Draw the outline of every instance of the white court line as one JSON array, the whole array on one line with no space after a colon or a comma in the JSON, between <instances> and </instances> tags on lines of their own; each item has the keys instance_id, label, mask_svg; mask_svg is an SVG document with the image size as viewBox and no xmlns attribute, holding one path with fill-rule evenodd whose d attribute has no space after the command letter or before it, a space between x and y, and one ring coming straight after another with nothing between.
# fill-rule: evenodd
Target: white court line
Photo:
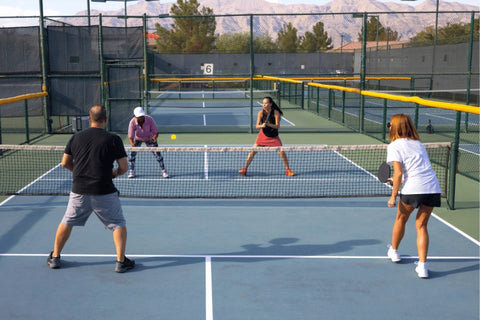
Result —
<instances>
[{"instance_id":1,"label":"white court line","mask_svg":"<svg viewBox=\"0 0 480 320\"><path fill-rule=\"evenodd\" d=\"M212 282L212 281L211 258L212 257L209 256L205 257L205 286L206 302L205 300L206 308L206 320L213 320L213 303Z\"/></svg>"},{"instance_id":2,"label":"white court line","mask_svg":"<svg viewBox=\"0 0 480 320\"><path fill-rule=\"evenodd\" d=\"M289 124L293 126L294 126L296 125L292 122L288 120L284 117L282 115L281 119L282 119Z\"/></svg>"},{"instance_id":3,"label":"white court line","mask_svg":"<svg viewBox=\"0 0 480 320\"><path fill-rule=\"evenodd\" d=\"M194 258L203 259L206 261L207 258L212 259L270 259L340 259L348 260L367 259L375 260L382 259L388 260L390 259L387 255L377 256L355 256L333 255L200 255L161 255L157 254L153 255L145 254L128 254L128 257L137 258ZM428 260L480 260L480 256L428 256ZM62 257L81 257L104 258L116 258L116 254L62 254ZM49 253L37 254L0 253L0 257L47 257ZM418 259L418 256L402 255L402 259Z\"/></svg>"},{"instance_id":4,"label":"white court line","mask_svg":"<svg viewBox=\"0 0 480 320\"><path fill-rule=\"evenodd\" d=\"M203 125L206 126L207 126L206 121L206 114L203 114Z\"/></svg>"},{"instance_id":5,"label":"white court line","mask_svg":"<svg viewBox=\"0 0 480 320\"><path fill-rule=\"evenodd\" d=\"M228 259L302 259L376 259L389 260L389 256L305 256L283 255L141 255L129 254L129 257L136 258L204 258L205 262L205 296L206 320L213 320L213 300L212 277L211 258ZM430 256L428 260L480 260L480 257L468 256L449 257L447 256L442 257ZM82 254L78 255L72 254L63 254L62 257L103 257L116 258L116 255L111 254L107 255L93 254ZM0 254L0 257L43 257L48 256L48 254ZM418 256L409 256L401 255L402 259L409 260L417 260Z\"/></svg>"},{"instance_id":6,"label":"white court line","mask_svg":"<svg viewBox=\"0 0 480 320\"><path fill-rule=\"evenodd\" d=\"M433 118L438 118L444 120L450 121L451 122L455 122L456 120L449 117L447 117L443 116L430 113L425 113L425 115Z\"/></svg>"},{"instance_id":7,"label":"white court line","mask_svg":"<svg viewBox=\"0 0 480 320\"><path fill-rule=\"evenodd\" d=\"M57 164L56 166L46 172L30 183L18 191L16 192L19 193L20 193L38 181L43 178L51 172L61 166L61 164ZM54 180L56 180L55 178Z\"/></svg>"},{"instance_id":8,"label":"white court line","mask_svg":"<svg viewBox=\"0 0 480 320\"><path fill-rule=\"evenodd\" d=\"M56 179L58 178L53 179L47 178L43 178L46 176L51 172L61 166L61 162L54 167L49 170L40 176L36 179L31 182L18 191L16 192L19 193L20 193L35 183L41 179L45 180L60 181L65 181L65 179ZM12 195L0 203L0 206L4 205L4 204L15 197L15 195Z\"/></svg>"},{"instance_id":9,"label":"white court line","mask_svg":"<svg viewBox=\"0 0 480 320\"><path fill-rule=\"evenodd\" d=\"M432 211L432 216L444 224L460 234L478 246L480 246L480 241L478 241L461 230L451 224L445 220L441 218L434 213Z\"/></svg>"},{"instance_id":10,"label":"white court line","mask_svg":"<svg viewBox=\"0 0 480 320\"><path fill-rule=\"evenodd\" d=\"M15 195L12 195L0 203L0 207L1 206L7 203L7 202L15 197Z\"/></svg>"},{"instance_id":11,"label":"white court line","mask_svg":"<svg viewBox=\"0 0 480 320\"><path fill-rule=\"evenodd\" d=\"M460 145L459 148L461 150L468 153L478 156L479 154L478 152L469 150L461 147L463 145Z\"/></svg>"},{"instance_id":12,"label":"white court line","mask_svg":"<svg viewBox=\"0 0 480 320\"><path fill-rule=\"evenodd\" d=\"M248 181L267 181L265 182L274 181L282 181L286 180L293 181L352 181L352 177L343 178L294 178L290 177L274 178L248 178L246 179L242 177L238 177L236 178L214 178L214 180L219 181L230 181L235 180L247 182ZM172 183L176 181L191 181L204 180L199 178L179 178L171 179L145 178L137 178L133 179L125 178L120 178L115 181L123 180L128 181L161 181L165 183ZM42 179L45 180L51 180L49 179ZM64 181L64 179L60 181Z\"/></svg>"}]
</instances>

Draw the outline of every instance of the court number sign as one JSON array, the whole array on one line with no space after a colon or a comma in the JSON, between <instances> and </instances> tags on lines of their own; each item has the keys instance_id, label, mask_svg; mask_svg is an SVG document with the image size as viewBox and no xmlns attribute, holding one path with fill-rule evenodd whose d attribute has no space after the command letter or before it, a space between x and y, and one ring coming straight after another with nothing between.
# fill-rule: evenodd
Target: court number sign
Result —
<instances>
[{"instance_id":1,"label":"court number sign","mask_svg":"<svg viewBox=\"0 0 480 320\"><path fill-rule=\"evenodd\" d=\"M214 64L212 63L205 63L203 66L203 70L205 75L213 75L214 68Z\"/></svg>"}]
</instances>

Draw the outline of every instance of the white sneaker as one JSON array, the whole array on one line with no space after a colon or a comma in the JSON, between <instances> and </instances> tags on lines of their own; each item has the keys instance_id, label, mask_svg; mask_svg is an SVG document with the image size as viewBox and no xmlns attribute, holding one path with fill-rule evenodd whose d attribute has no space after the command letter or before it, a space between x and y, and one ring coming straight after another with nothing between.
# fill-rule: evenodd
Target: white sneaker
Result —
<instances>
[{"instance_id":1,"label":"white sneaker","mask_svg":"<svg viewBox=\"0 0 480 320\"><path fill-rule=\"evenodd\" d=\"M162 176L165 178L169 178L169 176L166 170L164 169L162 169Z\"/></svg>"},{"instance_id":2,"label":"white sneaker","mask_svg":"<svg viewBox=\"0 0 480 320\"><path fill-rule=\"evenodd\" d=\"M392 249L391 245L390 245L388 250L387 255L391 260L391 261L396 263L397 262L401 261L401 259L400 255L397 250Z\"/></svg>"},{"instance_id":3,"label":"white sneaker","mask_svg":"<svg viewBox=\"0 0 480 320\"><path fill-rule=\"evenodd\" d=\"M135 176L135 171L132 169L130 169L128 174L128 178L134 178Z\"/></svg>"},{"instance_id":4,"label":"white sneaker","mask_svg":"<svg viewBox=\"0 0 480 320\"><path fill-rule=\"evenodd\" d=\"M429 277L428 272L427 263L416 262L417 266L416 266L415 270L419 278L425 279Z\"/></svg>"}]
</instances>

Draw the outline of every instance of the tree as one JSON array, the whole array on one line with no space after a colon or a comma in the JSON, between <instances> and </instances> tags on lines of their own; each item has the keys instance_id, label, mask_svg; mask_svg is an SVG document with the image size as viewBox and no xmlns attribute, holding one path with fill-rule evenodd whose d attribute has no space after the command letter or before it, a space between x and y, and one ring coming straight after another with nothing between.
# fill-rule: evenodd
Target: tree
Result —
<instances>
[{"instance_id":1,"label":"tree","mask_svg":"<svg viewBox=\"0 0 480 320\"><path fill-rule=\"evenodd\" d=\"M321 22L319 22L314 25L313 29L313 33L308 31L304 35L304 36L300 38L300 43L299 47L301 51L308 52L317 52L321 50L328 50L332 48L332 38L328 37L328 33L324 29L324 24Z\"/></svg>"},{"instance_id":2,"label":"tree","mask_svg":"<svg viewBox=\"0 0 480 320\"><path fill-rule=\"evenodd\" d=\"M277 45L272 39L268 33L266 33L260 36L256 36L253 41L254 43L254 52L257 53L274 53L278 51L278 49Z\"/></svg>"},{"instance_id":3,"label":"tree","mask_svg":"<svg viewBox=\"0 0 480 320\"><path fill-rule=\"evenodd\" d=\"M189 52L194 53L209 52L214 48L216 23L212 8L203 7L200 11L198 0L177 0L176 4L172 5L169 15L175 19L169 30L156 23L157 34L160 36L157 40L157 48L159 52L167 52L172 53ZM179 17L181 16L200 16L198 17Z\"/></svg>"},{"instance_id":4,"label":"tree","mask_svg":"<svg viewBox=\"0 0 480 320\"><path fill-rule=\"evenodd\" d=\"M216 47L219 52L232 53L250 53L250 33L246 32L245 33L223 34L217 37L216 42Z\"/></svg>"},{"instance_id":5,"label":"tree","mask_svg":"<svg viewBox=\"0 0 480 320\"><path fill-rule=\"evenodd\" d=\"M447 25L443 27L439 27L437 30L437 41L440 41L442 43L457 43L468 42L470 38L470 34L471 24L454 23L454 24L447 23ZM422 42L433 43L435 36L435 26L427 26L424 30L418 33L418 34L411 38L412 42ZM478 18L474 20L474 38L478 40L479 34L479 20Z\"/></svg>"},{"instance_id":6,"label":"tree","mask_svg":"<svg viewBox=\"0 0 480 320\"><path fill-rule=\"evenodd\" d=\"M277 43L278 47L282 52L286 52L293 53L297 51L297 47L299 46L299 40L297 36L297 29L293 27L292 23L288 23L287 25L283 25L283 26L279 32L277 38Z\"/></svg>"},{"instance_id":7,"label":"tree","mask_svg":"<svg viewBox=\"0 0 480 320\"><path fill-rule=\"evenodd\" d=\"M217 37L216 42L216 47L219 52L238 53L250 53L250 33L246 32L245 33L223 34ZM277 47L275 43L268 34L266 34L259 36L255 36L253 40L253 49L255 53L271 53L277 51Z\"/></svg>"},{"instance_id":8,"label":"tree","mask_svg":"<svg viewBox=\"0 0 480 320\"><path fill-rule=\"evenodd\" d=\"M385 28L379 21L378 17L371 17L367 22L367 26L366 41L398 41L401 37L399 36L397 31L393 31L390 27ZM358 41L363 41L363 25L361 31L358 35Z\"/></svg>"}]
</instances>

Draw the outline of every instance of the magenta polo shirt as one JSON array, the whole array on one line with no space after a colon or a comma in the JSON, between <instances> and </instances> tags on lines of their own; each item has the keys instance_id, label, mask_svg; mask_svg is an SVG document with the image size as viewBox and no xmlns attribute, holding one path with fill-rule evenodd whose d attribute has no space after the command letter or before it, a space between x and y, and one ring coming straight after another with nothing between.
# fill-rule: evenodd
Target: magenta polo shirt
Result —
<instances>
[{"instance_id":1,"label":"magenta polo shirt","mask_svg":"<svg viewBox=\"0 0 480 320\"><path fill-rule=\"evenodd\" d=\"M130 121L128 129L128 138L144 142L151 140L152 138L158 131L157 127L152 117L145 115L145 121L141 128L137 121L137 120L134 116Z\"/></svg>"}]
</instances>

